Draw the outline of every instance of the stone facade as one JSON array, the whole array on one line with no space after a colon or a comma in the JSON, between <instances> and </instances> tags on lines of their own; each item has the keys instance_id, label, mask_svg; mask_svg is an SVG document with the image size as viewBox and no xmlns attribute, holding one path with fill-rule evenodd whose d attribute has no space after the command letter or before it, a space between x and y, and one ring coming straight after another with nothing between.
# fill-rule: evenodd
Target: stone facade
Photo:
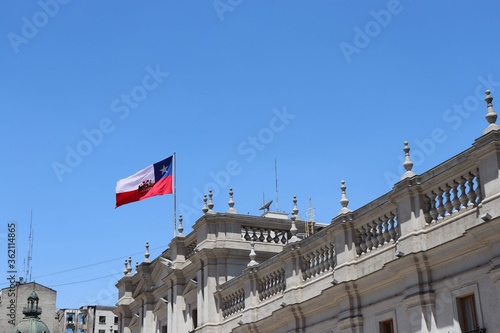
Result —
<instances>
[{"instance_id":1,"label":"stone facade","mask_svg":"<svg viewBox=\"0 0 500 333\"><path fill-rule=\"evenodd\" d=\"M119 316L119 333L155 333L178 332L213 333L242 332L277 333L299 332L310 333L337 333L482 332L495 332L500 326L498 312L500 301L500 130L497 124L491 96L487 91L488 126L470 148L422 174L413 173L409 143L404 146L406 172L392 190L355 211L349 209L345 182L341 183L341 211L326 225L298 220L295 203L290 217L237 215L231 195L229 210L225 213L216 213L210 198L203 208L203 214L196 222L191 233L184 235L182 229L160 256L150 262L148 252L134 273L128 260L123 277L117 284L119 295L115 313Z\"/></svg>"},{"instance_id":2,"label":"stone facade","mask_svg":"<svg viewBox=\"0 0 500 333\"><path fill-rule=\"evenodd\" d=\"M15 326L12 322L12 315L15 307L15 324L19 323L24 317L23 308L27 306L26 301L34 289L40 300L39 305L42 310L40 318L51 330L54 325L54 318L56 311L56 291L34 282L24 283L15 282L15 288L6 288L1 290L0 303L0 332L8 332Z\"/></svg>"}]
</instances>

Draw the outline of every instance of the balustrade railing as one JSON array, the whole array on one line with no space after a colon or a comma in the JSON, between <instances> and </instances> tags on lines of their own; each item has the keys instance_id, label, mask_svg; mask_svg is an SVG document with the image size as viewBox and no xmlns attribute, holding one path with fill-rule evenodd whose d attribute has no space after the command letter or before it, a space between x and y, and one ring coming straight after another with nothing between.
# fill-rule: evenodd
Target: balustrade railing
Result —
<instances>
[{"instance_id":1,"label":"balustrade railing","mask_svg":"<svg viewBox=\"0 0 500 333\"><path fill-rule=\"evenodd\" d=\"M460 175L458 175L452 179L441 184L425 192L424 199L424 208L423 208L426 225L435 223L447 217L470 207L474 207L481 202L481 189L478 168Z\"/></svg>"},{"instance_id":2,"label":"balustrade railing","mask_svg":"<svg viewBox=\"0 0 500 333\"><path fill-rule=\"evenodd\" d=\"M289 230L278 229L274 228L264 228L258 227L242 226L241 234L243 239L250 241L258 242L277 243L286 244L291 235Z\"/></svg>"},{"instance_id":3,"label":"balustrade railing","mask_svg":"<svg viewBox=\"0 0 500 333\"><path fill-rule=\"evenodd\" d=\"M259 300L262 301L275 295L283 292L286 288L285 270L284 268L280 268L258 279L258 286Z\"/></svg>"},{"instance_id":4,"label":"balustrade railing","mask_svg":"<svg viewBox=\"0 0 500 333\"><path fill-rule=\"evenodd\" d=\"M335 247L333 243L321 244L318 248L317 248L306 253L302 255L302 275L304 282L314 277L319 275L333 270L335 266Z\"/></svg>"},{"instance_id":5,"label":"balustrade railing","mask_svg":"<svg viewBox=\"0 0 500 333\"><path fill-rule=\"evenodd\" d=\"M245 296L244 289L242 288L222 297L221 304L221 308L222 314L224 318L241 311L245 308Z\"/></svg>"},{"instance_id":6,"label":"balustrade railing","mask_svg":"<svg viewBox=\"0 0 500 333\"><path fill-rule=\"evenodd\" d=\"M197 244L196 241L195 241L186 246L186 259L194 255Z\"/></svg>"},{"instance_id":7,"label":"balustrade railing","mask_svg":"<svg viewBox=\"0 0 500 333\"><path fill-rule=\"evenodd\" d=\"M401 235L401 229L397 219L397 213L391 210L386 213L380 215L380 216L365 223L356 223L357 226L354 231L355 233L355 247L357 256L363 255L382 247L387 244L393 244Z\"/></svg>"}]
</instances>

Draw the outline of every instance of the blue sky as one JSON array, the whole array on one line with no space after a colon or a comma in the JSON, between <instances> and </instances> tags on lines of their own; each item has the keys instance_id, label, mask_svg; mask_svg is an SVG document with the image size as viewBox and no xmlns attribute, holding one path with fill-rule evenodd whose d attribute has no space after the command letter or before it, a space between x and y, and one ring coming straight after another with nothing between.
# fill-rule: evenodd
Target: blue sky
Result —
<instances>
[{"instance_id":1,"label":"blue sky","mask_svg":"<svg viewBox=\"0 0 500 333\"><path fill-rule=\"evenodd\" d=\"M149 240L152 259L162 252L173 237L173 196L168 195L114 208L116 181L177 152L177 213L184 215L185 234L201 214L201 196L213 188L215 211L226 212L229 187L234 189L235 207L239 213L259 215L263 200L276 200L275 161L278 175L278 211L291 211L293 195L297 195L300 214L304 219L311 199L317 221L327 223L340 211L340 180L345 180L351 210L362 206L390 190L403 172L403 142L409 140L415 173L422 173L470 146L487 125L484 91L490 89L494 98L500 98L500 35L500 4L495 1L348 1L248 1L240 0L192 1L93 1L45 0L1 3L0 14L0 100L2 111L0 153L2 157L3 191L0 215L0 269L7 276L7 223L16 222L18 276L24 275L28 246L30 215L33 211L34 236L31 279L58 291L57 308L70 308L90 304L114 304L117 298L114 286L123 269L123 260L131 255L133 263L143 261L144 243Z\"/></svg>"}]
</instances>

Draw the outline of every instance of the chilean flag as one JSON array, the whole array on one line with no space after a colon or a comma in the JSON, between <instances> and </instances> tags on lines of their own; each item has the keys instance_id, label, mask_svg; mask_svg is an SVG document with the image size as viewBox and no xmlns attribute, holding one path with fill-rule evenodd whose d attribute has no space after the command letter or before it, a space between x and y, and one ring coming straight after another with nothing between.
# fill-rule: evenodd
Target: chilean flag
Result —
<instances>
[{"instance_id":1,"label":"chilean flag","mask_svg":"<svg viewBox=\"0 0 500 333\"><path fill-rule=\"evenodd\" d=\"M173 180L173 155L163 160L147 167L128 177L120 180L117 182L116 191L116 208L122 205L137 201L146 199L157 195L172 194L173 190L172 182Z\"/></svg>"}]
</instances>

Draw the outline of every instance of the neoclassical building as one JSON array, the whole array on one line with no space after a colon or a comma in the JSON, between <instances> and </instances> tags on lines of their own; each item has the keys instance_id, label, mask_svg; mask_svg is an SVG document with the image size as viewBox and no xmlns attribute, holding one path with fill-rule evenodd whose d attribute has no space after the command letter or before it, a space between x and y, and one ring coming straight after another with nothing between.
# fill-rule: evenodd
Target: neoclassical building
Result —
<instances>
[{"instance_id":1,"label":"neoclassical building","mask_svg":"<svg viewBox=\"0 0 500 333\"><path fill-rule=\"evenodd\" d=\"M184 236L181 219L178 233L160 256L150 261L147 247L144 261L132 271L130 259L126 260L124 275L117 283L119 293L116 310L119 333L226 333L230 332L275 333L301 332L306 333L335 333L486 332L497 332L500 326L500 141L500 130L489 90L486 95L488 125L468 149L422 174L413 173L409 143L404 142L405 173L389 192L354 211L349 209L345 182L341 182L339 214L326 224L300 220L295 198L291 214L265 212L261 217L237 214L231 190L227 212L216 212L210 195L206 198L201 217L195 222L192 232Z\"/></svg>"}]
</instances>

